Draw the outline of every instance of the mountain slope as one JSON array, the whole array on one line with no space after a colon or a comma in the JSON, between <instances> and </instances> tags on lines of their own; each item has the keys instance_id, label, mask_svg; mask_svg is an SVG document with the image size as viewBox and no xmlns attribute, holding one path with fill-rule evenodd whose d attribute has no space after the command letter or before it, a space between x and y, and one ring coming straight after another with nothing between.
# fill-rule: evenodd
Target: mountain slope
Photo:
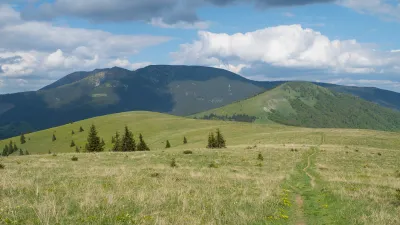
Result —
<instances>
[{"instance_id":1,"label":"mountain slope","mask_svg":"<svg viewBox=\"0 0 400 225\"><path fill-rule=\"evenodd\" d=\"M115 67L110 69L96 70L89 73L82 73L72 74L36 92L30 92L5 95L0 95L0 139L17 135L23 132L28 132L47 128L91 117L126 111L140 110L169 113L176 115L188 115L198 112L222 106L252 96L261 92L265 89L265 84L261 85L225 70L193 66L151 66L135 71L130 71ZM278 82L265 83L272 87Z\"/></svg>"},{"instance_id":2,"label":"mountain slope","mask_svg":"<svg viewBox=\"0 0 400 225\"><path fill-rule=\"evenodd\" d=\"M216 109L195 115L196 118L219 119L229 119L234 115L242 115L238 118L252 118L259 123L275 122L287 125L310 127L341 128L357 128L396 131L400 130L400 112L366 101L351 95L335 92L311 83L303 82L288 82L273 89L257 96Z\"/></svg>"},{"instance_id":3,"label":"mountain slope","mask_svg":"<svg viewBox=\"0 0 400 225\"><path fill-rule=\"evenodd\" d=\"M112 147L111 138L118 131L122 134L125 124L134 132L134 137L137 141L139 133L142 133L146 142L152 150L164 149L166 140L169 140L173 148L188 149L205 148L209 132L214 130L220 128L227 141L228 147L237 146L242 149L247 146L277 144L280 146L283 144L314 145L319 144L321 140L321 133L325 133L325 144L358 145L362 145L372 147L388 148L395 149L400 143L399 134L395 133L365 130L331 129L314 129L284 126L277 124L253 124L219 121L197 120L158 113L137 111L138 112L128 112L108 115L75 122L58 127L54 127L49 129L31 133L25 135L27 143L20 144L19 136L12 138L0 141L0 151L11 140L17 144L20 149L27 150L32 154L47 154L49 151L53 153L70 152L75 152L75 147L69 147L72 139L78 148L83 149L87 140L89 128L92 124L96 125L99 135L105 142L107 151ZM183 139L185 135L188 140L188 145L183 145ZM84 132L79 132L80 127L84 127ZM52 141L53 133L56 137L56 141Z\"/></svg>"},{"instance_id":4,"label":"mountain slope","mask_svg":"<svg viewBox=\"0 0 400 225\"><path fill-rule=\"evenodd\" d=\"M276 87L284 81L269 82L249 80L234 73L220 69L197 66L176 66L158 65L150 66L135 71L131 71L116 67L105 69L100 69L89 72L81 72L73 73L35 92L27 92L12 94L0 95L0 139L6 138L24 133L48 128L71 122L112 113L139 110L167 113L175 115L185 116L224 106L256 95ZM349 87L318 83L318 85L341 92L350 93L378 104L400 110L400 94L373 88Z\"/></svg>"}]
</instances>

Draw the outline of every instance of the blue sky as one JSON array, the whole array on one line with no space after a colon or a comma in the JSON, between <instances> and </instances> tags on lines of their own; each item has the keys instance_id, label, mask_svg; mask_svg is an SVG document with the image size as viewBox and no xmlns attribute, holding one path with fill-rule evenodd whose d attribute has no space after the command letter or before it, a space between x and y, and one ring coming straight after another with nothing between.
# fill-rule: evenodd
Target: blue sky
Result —
<instances>
[{"instance_id":1,"label":"blue sky","mask_svg":"<svg viewBox=\"0 0 400 225\"><path fill-rule=\"evenodd\" d=\"M252 79L263 80L307 80L359 86L374 86L400 92L400 6L400 2L396 0L200 0L131 0L55 0L51 1L35 0L0 0L0 85L0 93L7 93L36 90L74 71L118 66L133 70L151 64L173 64L202 65L227 69Z\"/></svg>"}]
</instances>

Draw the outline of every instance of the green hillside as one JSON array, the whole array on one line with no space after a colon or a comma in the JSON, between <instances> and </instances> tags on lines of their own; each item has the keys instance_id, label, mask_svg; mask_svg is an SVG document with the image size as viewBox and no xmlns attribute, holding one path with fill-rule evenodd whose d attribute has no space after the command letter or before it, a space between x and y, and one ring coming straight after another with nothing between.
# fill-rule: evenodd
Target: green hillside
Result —
<instances>
[{"instance_id":1,"label":"green hillside","mask_svg":"<svg viewBox=\"0 0 400 225\"><path fill-rule=\"evenodd\" d=\"M311 83L303 82L288 82L271 90L246 100L241 101L216 109L197 114L193 116L197 118L231 120L237 120L250 121L257 123L269 123L274 122L287 125L319 128L349 128L370 129L394 131L400 130L400 112L380 106L374 103L366 101L351 95L335 92ZM239 117L239 119L231 118L233 117Z\"/></svg>"},{"instance_id":2,"label":"green hillside","mask_svg":"<svg viewBox=\"0 0 400 225\"><path fill-rule=\"evenodd\" d=\"M25 135L28 142L20 146L18 137L12 138L19 146L33 153L45 153L26 156L12 155L8 157L0 157L0 224L200 224L378 224L400 224L399 176L400 133L366 130L344 129L320 129L292 127L274 124L258 124L218 121L196 120L149 112L129 112L98 117ZM136 140L140 131L152 150L147 152L123 152L77 153L69 146L71 139L83 147L90 124L95 124L109 149L111 135L117 130L121 131L126 124L134 131ZM208 132L220 128L227 142L227 149L205 149ZM172 149L164 149L166 139L170 141ZM187 137L189 144L183 145L183 136ZM1 147L11 140L0 141ZM84 132L78 133L80 125L84 128ZM52 143L53 133L58 138ZM54 154L47 154L49 150Z\"/></svg>"},{"instance_id":3,"label":"green hillside","mask_svg":"<svg viewBox=\"0 0 400 225\"><path fill-rule=\"evenodd\" d=\"M334 144L338 141L344 145L350 145L363 143L368 146L393 146L400 145L400 141L394 139L387 143L381 143L377 138L369 139L370 135L374 137L379 136L385 136L385 138L390 139L397 136L397 134L369 131L362 131L363 136L359 135L361 131L353 130L346 130L316 129L292 127L275 124L255 124L235 122L200 120L190 119L163 114L150 112L128 112L92 118L58 127L32 133L25 135L27 142L24 144L20 144L20 139L17 137L0 141L0 151L11 140L24 150L28 150L32 154L47 154L49 151L53 153L74 152L75 148L70 146L72 139L83 151L86 141L89 128L92 124L96 125L100 137L103 138L106 144L106 150L110 150L112 146L111 139L117 130L122 134L125 124L133 131L136 141L141 132L152 150L164 149L166 140L169 140L173 148L205 148L209 132L214 130L220 128L227 139L229 146L243 146L259 144L289 144L291 143L311 145L316 144L320 141L320 132L324 132L327 134L326 143L330 143ZM188 145L183 145L183 139L185 135L188 140ZM78 132L81 125L85 132ZM53 133L57 140L53 142L52 139ZM73 130L75 134L71 134Z\"/></svg>"}]
</instances>

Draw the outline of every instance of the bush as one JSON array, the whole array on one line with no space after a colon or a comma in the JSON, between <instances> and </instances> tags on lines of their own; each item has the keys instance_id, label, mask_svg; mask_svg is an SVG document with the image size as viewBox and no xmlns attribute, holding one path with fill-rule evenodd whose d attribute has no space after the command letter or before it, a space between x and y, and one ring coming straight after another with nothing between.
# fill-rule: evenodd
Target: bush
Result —
<instances>
[{"instance_id":1,"label":"bush","mask_svg":"<svg viewBox=\"0 0 400 225\"><path fill-rule=\"evenodd\" d=\"M171 146L169 140L168 141L167 139L166 144L165 148L168 148L166 149L171 148Z\"/></svg>"},{"instance_id":2,"label":"bush","mask_svg":"<svg viewBox=\"0 0 400 225\"><path fill-rule=\"evenodd\" d=\"M263 154L262 156L261 151L258 155L257 159L260 161L263 161L264 159Z\"/></svg>"},{"instance_id":3,"label":"bush","mask_svg":"<svg viewBox=\"0 0 400 225\"><path fill-rule=\"evenodd\" d=\"M400 189L396 189L396 193L395 196L398 202L400 203Z\"/></svg>"},{"instance_id":4,"label":"bush","mask_svg":"<svg viewBox=\"0 0 400 225\"><path fill-rule=\"evenodd\" d=\"M55 153L53 153L52 156L55 157L58 155Z\"/></svg>"},{"instance_id":5,"label":"bush","mask_svg":"<svg viewBox=\"0 0 400 225\"><path fill-rule=\"evenodd\" d=\"M73 161L78 161L78 157L74 156L70 159Z\"/></svg>"},{"instance_id":6,"label":"bush","mask_svg":"<svg viewBox=\"0 0 400 225\"><path fill-rule=\"evenodd\" d=\"M194 153L190 150L186 150L182 153L187 154L192 154Z\"/></svg>"},{"instance_id":7,"label":"bush","mask_svg":"<svg viewBox=\"0 0 400 225\"><path fill-rule=\"evenodd\" d=\"M209 168L218 168L219 166L216 162L212 162L209 164Z\"/></svg>"},{"instance_id":8,"label":"bush","mask_svg":"<svg viewBox=\"0 0 400 225\"><path fill-rule=\"evenodd\" d=\"M160 173L155 172L155 173L150 174L151 177L160 177Z\"/></svg>"},{"instance_id":9,"label":"bush","mask_svg":"<svg viewBox=\"0 0 400 225\"><path fill-rule=\"evenodd\" d=\"M400 178L400 170L397 170L395 173L395 177L398 178Z\"/></svg>"},{"instance_id":10,"label":"bush","mask_svg":"<svg viewBox=\"0 0 400 225\"><path fill-rule=\"evenodd\" d=\"M379 153L378 152L378 156L381 156L383 154Z\"/></svg>"},{"instance_id":11,"label":"bush","mask_svg":"<svg viewBox=\"0 0 400 225\"><path fill-rule=\"evenodd\" d=\"M5 165L4 165L0 163L0 169L5 169Z\"/></svg>"},{"instance_id":12,"label":"bush","mask_svg":"<svg viewBox=\"0 0 400 225\"><path fill-rule=\"evenodd\" d=\"M170 166L174 168L175 167L177 167L177 164L175 158L173 158L170 164Z\"/></svg>"}]
</instances>

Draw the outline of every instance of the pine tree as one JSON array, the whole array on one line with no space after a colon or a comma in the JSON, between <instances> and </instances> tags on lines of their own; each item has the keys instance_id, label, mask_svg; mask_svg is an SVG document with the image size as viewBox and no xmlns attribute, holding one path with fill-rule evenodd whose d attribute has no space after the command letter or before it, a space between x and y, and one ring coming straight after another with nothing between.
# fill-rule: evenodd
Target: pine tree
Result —
<instances>
[{"instance_id":1,"label":"pine tree","mask_svg":"<svg viewBox=\"0 0 400 225\"><path fill-rule=\"evenodd\" d=\"M75 151L75 152L79 153L80 151L78 147L79 146L76 146Z\"/></svg>"},{"instance_id":2,"label":"pine tree","mask_svg":"<svg viewBox=\"0 0 400 225\"><path fill-rule=\"evenodd\" d=\"M92 125L90 128L89 135L88 133L87 143L85 147L86 151L89 152L100 152L104 150L104 146L101 145L101 142L96 129L95 125Z\"/></svg>"},{"instance_id":3,"label":"pine tree","mask_svg":"<svg viewBox=\"0 0 400 225\"><path fill-rule=\"evenodd\" d=\"M166 143L166 147L164 148L171 148L171 146L169 140L167 140Z\"/></svg>"},{"instance_id":4,"label":"pine tree","mask_svg":"<svg viewBox=\"0 0 400 225\"><path fill-rule=\"evenodd\" d=\"M11 155L14 151L14 147L12 142L11 140L8 146L8 155Z\"/></svg>"},{"instance_id":5,"label":"pine tree","mask_svg":"<svg viewBox=\"0 0 400 225\"><path fill-rule=\"evenodd\" d=\"M183 144L187 144L188 142L186 137L184 137L183 142Z\"/></svg>"},{"instance_id":6,"label":"pine tree","mask_svg":"<svg viewBox=\"0 0 400 225\"><path fill-rule=\"evenodd\" d=\"M214 149L212 148L216 148L217 144L216 145L216 140L213 132L212 131L209 135L208 139L208 143L207 148Z\"/></svg>"},{"instance_id":7,"label":"pine tree","mask_svg":"<svg viewBox=\"0 0 400 225\"><path fill-rule=\"evenodd\" d=\"M20 156L24 155L24 153L22 149L19 149L19 154Z\"/></svg>"},{"instance_id":8,"label":"pine tree","mask_svg":"<svg viewBox=\"0 0 400 225\"><path fill-rule=\"evenodd\" d=\"M136 149L136 144L134 139L133 136L132 132L129 130L127 126L125 126L125 132L122 139L121 150L124 152L128 152L137 150Z\"/></svg>"},{"instance_id":9,"label":"pine tree","mask_svg":"<svg viewBox=\"0 0 400 225\"><path fill-rule=\"evenodd\" d=\"M53 134L52 139L53 142L57 140L55 134Z\"/></svg>"},{"instance_id":10,"label":"pine tree","mask_svg":"<svg viewBox=\"0 0 400 225\"><path fill-rule=\"evenodd\" d=\"M102 139L100 144L101 148L105 149L104 148L105 146L105 142L104 139Z\"/></svg>"},{"instance_id":11,"label":"pine tree","mask_svg":"<svg viewBox=\"0 0 400 225\"><path fill-rule=\"evenodd\" d=\"M72 139L70 146L71 147L72 147L76 146L73 140Z\"/></svg>"},{"instance_id":12,"label":"pine tree","mask_svg":"<svg viewBox=\"0 0 400 225\"><path fill-rule=\"evenodd\" d=\"M114 136L112 136L111 143L114 144L115 142L116 141Z\"/></svg>"},{"instance_id":13,"label":"pine tree","mask_svg":"<svg viewBox=\"0 0 400 225\"><path fill-rule=\"evenodd\" d=\"M17 152L19 150L15 142L13 144L13 152Z\"/></svg>"},{"instance_id":14,"label":"pine tree","mask_svg":"<svg viewBox=\"0 0 400 225\"><path fill-rule=\"evenodd\" d=\"M4 145L6 146L3 148L2 156L4 156L4 157L8 156L8 145Z\"/></svg>"},{"instance_id":15,"label":"pine tree","mask_svg":"<svg viewBox=\"0 0 400 225\"><path fill-rule=\"evenodd\" d=\"M217 129L216 134L216 147L219 148L225 148L226 146L226 142L222 134L219 129Z\"/></svg>"},{"instance_id":16,"label":"pine tree","mask_svg":"<svg viewBox=\"0 0 400 225\"><path fill-rule=\"evenodd\" d=\"M29 155L31 154L27 151L29 150L25 150L25 155Z\"/></svg>"},{"instance_id":17,"label":"pine tree","mask_svg":"<svg viewBox=\"0 0 400 225\"><path fill-rule=\"evenodd\" d=\"M71 133L73 136L75 133L73 129Z\"/></svg>"},{"instance_id":18,"label":"pine tree","mask_svg":"<svg viewBox=\"0 0 400 225\"><path fill-rule=\"evenodd\" d=\"M116 134L114 140L114 145L112 149L112 151L118 152L116 151L122 151L121 146L121 142L119 132L116 132Z\"/></svg>"},{"instance_id":19,"label":"pine tree","mask_svg":"<svg viewBox=\"0 0 400 225\"><path fill-rule=\"evenodd\" d=\"M26 142L26 140L24 134L21 134L20 139L21 144L25 144Z\"/></svg>"},{"instance_id":20,"label":"pine tree","mask_svg":"<svg viewBox=\"0 0 400 225\"><path fill-rule=\"evenodd\" d=\"M81 125L80 127L79 132L83 132L84 130Z\"/></svg>"},{"instance_id":21,"label":"pine tree","mask_svg":"<svg viewBox=\"0 0 400 225\"><path fill-rule=\"evenodd\" d=\"M150 150L146 143L145 142L141 133L139 136L139 143L137 147L137 150L140 151L148 151Z\"/></svg>"}]
</instances>

